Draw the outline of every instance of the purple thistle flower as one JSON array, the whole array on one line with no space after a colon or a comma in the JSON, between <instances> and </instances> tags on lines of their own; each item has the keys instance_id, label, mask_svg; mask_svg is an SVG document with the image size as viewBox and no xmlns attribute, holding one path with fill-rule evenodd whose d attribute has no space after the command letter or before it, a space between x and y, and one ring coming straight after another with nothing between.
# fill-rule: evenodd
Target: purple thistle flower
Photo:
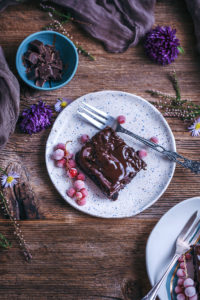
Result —
<instances>
[{"instance_id":1,"label":"purple thistle flower","mask_svg":"<svg viewBox=\"0 0 200 300\"><path fill-rule=\"evenodd\" d=\"M19 125L22 132L30 134L39 132L44 129L51 125L52 113L50 106L45 104L41 99L37 104L33 104L29 109L25 109L22 113L20 123Z\"/></svg>"},{"instance_id":2,"label":"purple thistle flower","mask_svg":"<svg viewBox=\"0 0 200 300\"><path fill-rule=\"evenodd\" d=\"M180 44L178 39L176 37L176 29L171 29L171 27L167 26L157 26L157 27L153 29L148 33L147 32L146 38L144 44L145 51L148 57L152 60L160 64L164 65L169 64L174 61L177 57L180 51L179 48Z\"/></svg>"}]
</instances>

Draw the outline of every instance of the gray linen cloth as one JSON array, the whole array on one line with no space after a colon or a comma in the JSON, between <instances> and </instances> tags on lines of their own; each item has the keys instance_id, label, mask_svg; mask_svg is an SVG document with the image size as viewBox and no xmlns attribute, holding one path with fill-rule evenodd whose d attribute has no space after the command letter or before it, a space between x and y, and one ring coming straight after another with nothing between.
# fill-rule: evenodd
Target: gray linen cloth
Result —
<instances>
[{"instance_id":1,"label":"gray linen cloth","mask_svg":"<svg viewBox=\"0 0 200 300\"><path fill-rule=\"evenodd\" d=\"M0 45L0 150L7 142L10 134L14 132L19 113L20 93L19 83L16 78L10 70L5 59L3 51Z\"/></svg>"}]
</instances>

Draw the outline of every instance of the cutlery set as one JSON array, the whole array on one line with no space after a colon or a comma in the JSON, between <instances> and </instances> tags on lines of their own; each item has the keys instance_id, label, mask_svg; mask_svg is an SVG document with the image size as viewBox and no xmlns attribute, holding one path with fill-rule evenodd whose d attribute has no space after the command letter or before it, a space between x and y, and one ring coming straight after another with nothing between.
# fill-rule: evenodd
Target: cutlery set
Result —
<instances>
[{"instance_id":1,"label":"cutlery set","mask_svg":"<svg viewBox=\"0 0 200 300\"><path fill-rule=\"evenodd\" d=\"M101 130L108 126L112 128L114 131L124 133L132 137L154 150L166 156L170 160L179 164L184 167L189 169L196 174L200 174L200 162L192 160L190 160L175 152L167 150L161 145L157 144L138 135L126 129L120 125L116 119L105 112L90 105L82 101L82 105L77 110L78 115L91 124L97 128ZM153 287L146 296L140 300L154 300L156 297L161 286L169 273L175 264L178 260L180 256L190 249L195 243L200 234L200 216L198 216L198 211L196 211L189 219L183 228L176 240L175 249L174 255L161 278Z\"/></svg>"}]
</instances>

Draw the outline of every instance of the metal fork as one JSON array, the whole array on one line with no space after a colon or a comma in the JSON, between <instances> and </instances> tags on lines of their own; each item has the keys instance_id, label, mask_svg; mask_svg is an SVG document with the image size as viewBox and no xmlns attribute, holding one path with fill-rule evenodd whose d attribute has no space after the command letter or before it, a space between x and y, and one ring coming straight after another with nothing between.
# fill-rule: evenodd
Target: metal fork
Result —
<instances>
[{"instance_id":1,"label":"metal fork","mask_svg":"<svg viewBox=\"0 0 200 300\"><path fill-rule=\"evenodd\" d=\"M82 102L82 106L78 109L77 113L83 118L96 127L101 130L105 128L106 126L110 126L111 128L117 132L125 133L126 134L138 140L149 147L158 152L164 155L170 159L170 160L175 162L186 168L190 169L193 173L198 174L200 174L200 162L198 161L188 159L184 157L176 152L171 151L167 150L162 146L158 144L156 144L140 136L126 129L119 124L116 119L103 111L92 106L84 102Z\"/></svg>"},{"instance_id":2,"label":"metal fork","mask_svg":"<svg viewBox=\"0 0 200 300\"><path fill-rule=\"evenodd\" d=\"M200 222L200 218L198 217L197 219L197 215L198 211L196 211L190 218L186 224L177 238L176 243L176 248L175 253L166 270L161 278L153 287L146 296L141 299L142 300L153 300L157 297L158 291L162 284L165 279L180 256L184 253L190 249L190 248L195 242L200 233L200 226L199 228Z\"/></svg>"}]
</instances>

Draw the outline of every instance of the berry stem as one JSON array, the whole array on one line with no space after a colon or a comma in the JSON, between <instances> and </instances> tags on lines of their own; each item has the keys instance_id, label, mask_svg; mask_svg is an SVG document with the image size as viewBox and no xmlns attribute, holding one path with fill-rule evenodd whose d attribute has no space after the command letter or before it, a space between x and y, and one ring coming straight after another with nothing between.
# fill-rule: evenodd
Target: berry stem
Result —
<instances>
[{"instance_id":1,"label":"berry stem","mask_svg":"<svg viewBox=\"0 0 200 300\"><path fill-rule=\"evenodd\" d=\"M185 270L186 278L188 278L188 273L187 269L186 260L185 254L183 254L184 270Z\"/></svg>"}]
</instances>

